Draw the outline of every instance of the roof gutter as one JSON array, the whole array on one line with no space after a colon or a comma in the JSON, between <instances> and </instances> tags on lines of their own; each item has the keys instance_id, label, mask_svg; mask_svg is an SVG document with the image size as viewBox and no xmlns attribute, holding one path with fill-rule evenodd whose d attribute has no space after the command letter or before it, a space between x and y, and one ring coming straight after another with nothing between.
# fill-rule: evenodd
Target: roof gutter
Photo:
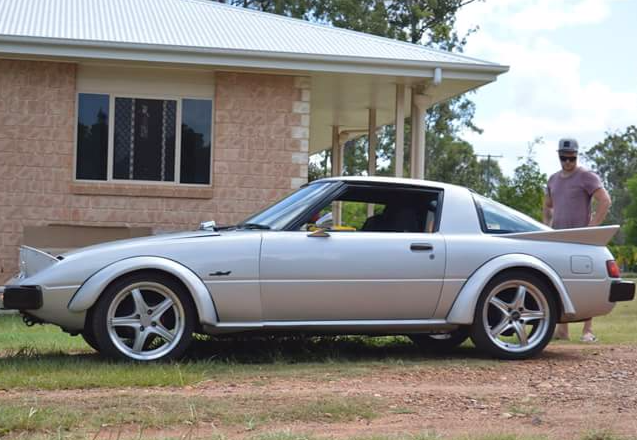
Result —
<instances>
[{"instance_id":1,"label":"roof gutter","mask_svg":"<svg viewBox=\"0 0 637 440\"><path fill-rule=\"evenodd\" d=\"M434 77L436 68L445 69L445 78L460 78L494 80L496 76L509 70L508 66L486 63L480 64L448 62L436 62L322 55L261 51L236 50L167 45L157 45L65 39L0 35L0 54L42 57L69 58L74 60L91 59L172 63L213 66L224 66L325 72L426 77Z\"/></svg>"}]
</instances>

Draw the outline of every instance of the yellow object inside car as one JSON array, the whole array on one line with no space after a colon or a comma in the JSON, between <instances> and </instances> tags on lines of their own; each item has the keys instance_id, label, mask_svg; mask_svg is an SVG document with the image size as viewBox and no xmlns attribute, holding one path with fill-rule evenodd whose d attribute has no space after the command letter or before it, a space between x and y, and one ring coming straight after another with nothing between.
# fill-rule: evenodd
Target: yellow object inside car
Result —
<instances>
[{"instance_id":1,"label":"yellow object inside car","mask_svg":"<svg viewBox=\"0 0 637 440\"><path fill-rule=\"evenodd\" d=\"M343 225L333 225L335 226L331 226L328 230L337 231L354 231L358 230L355 227ZM307 230L311 232L315 231L322 228L317 227L315 224L310 224L312 225L308 225Z\"/></svg>"}]
</instances>

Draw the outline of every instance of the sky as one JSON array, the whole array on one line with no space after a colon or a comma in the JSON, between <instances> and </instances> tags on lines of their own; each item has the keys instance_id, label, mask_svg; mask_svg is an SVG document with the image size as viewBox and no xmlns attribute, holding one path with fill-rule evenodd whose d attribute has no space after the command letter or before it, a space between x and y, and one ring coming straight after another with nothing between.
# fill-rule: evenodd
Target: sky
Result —
<instances>
[{"instance_id":1,"label":"sky","mask_svg":"<svg viewBox=\"0 0 637 440\"><path fill-rule=\"evenodd\" d=\"M550 174L560 169L556 149L560 137L572 137L578 140L581 152L603 140L607 132L624 131L627 126L637 124L637 56L634 46L637 39L637 0L487 0L469 4L459 12L457 25L461 32L479 26L477 32L470 36L465 51L466 55L509 66L511 70L499 77L497 81L481 88L470 97L476 104L475 124L485 131L481 134L465 132L462 137L471 143L478 154L503 155L498 161L505 174L511 175L522 157L526 156L529 144L539 137L544 141L535 147L535 157L544 173Z\"/></svg>"}]
</instances>

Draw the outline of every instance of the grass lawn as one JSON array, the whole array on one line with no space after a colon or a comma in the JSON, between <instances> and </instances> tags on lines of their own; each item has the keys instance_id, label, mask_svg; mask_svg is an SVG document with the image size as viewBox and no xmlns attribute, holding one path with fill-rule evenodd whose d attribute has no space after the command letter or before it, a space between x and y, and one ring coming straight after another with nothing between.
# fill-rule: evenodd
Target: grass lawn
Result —
<instances>
[{"instance_id":1,"label":"grass lawn","mask_svg":"<svg viewBox=\"0 0 637 440\"><path fill-rule=\"evenodd\" d=\"M453 357L424 356L406 337L363 338L350 337L268 340L210 341L196 341L188 359L177 363L159 363L147 365L132 363L107 361L98 356L79 336L73 338L53 325L25 326L18 315L0 315L0 389L58 389L169 386L185 386L217 378L238 378L255 375L270 376L315 377L318 381L363 374L374 368L411 368L422 366L446 368L450 365L469 365L476 367L498 365L497 361L484 358L472 348L470 341L466 342L463 349ZM594 319L594 329L602 344L637 344L637 301L618 303L611 314ZM571 324L571 343L577 343L582 324Z\"/></svg>"},{"instance_id":2,"label":"grass lawn","mask_svg":"<svg viewBox=\"0 0 637 440\"><path fill-rule=\"evenodd\" d=\"M0 389L39 389L50 390L65 389L131 387L183 387L207 380L221 379L228 380L257 376L265 380L271 377L297 377L321 381L362 375L376 368L406 369L422 367L446 368L452 365L460 366L471 365L477 368L496 365L497 361L480 357L479 353L468 347L455 356L443 358L423 355L406 337L387 337L371 338L357 337L226 340L214 341L196 340L187 359L180 362L143 364L131 362L116 362L103 359L78 337L71 337L52 325L26 327L17 315L0 317Z\"/></svg>"},{"instance_id":3,"label":"grass lawn","mask_svg":"<svg viewBox=\"0 0 637 440\"><path fill-rule=\"evenodd\" d=\"M593 319L593 329L602 344L637 344L637 300L627 302L620 302L609 315ZM576 340L581 333L582 324L572 324L570 329L571 339Z\"/></svg>"}]
</instances>

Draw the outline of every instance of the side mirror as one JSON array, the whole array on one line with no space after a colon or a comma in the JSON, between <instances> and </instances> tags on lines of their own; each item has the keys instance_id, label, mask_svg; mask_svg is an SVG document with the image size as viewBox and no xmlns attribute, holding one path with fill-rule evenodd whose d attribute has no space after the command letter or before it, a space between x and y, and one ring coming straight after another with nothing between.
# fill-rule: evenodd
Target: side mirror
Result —
<instances>
[{"instance_id":1,"label":"side mirror","mask_svg":"<svg viewBox=\"0 0 637 440\"><path fill-rule=\"evenodd\" d=\"M325 229L319 228L313 231L306 235L309 237L325 238L330 237L330 235Z\"/></svg>"},{"instance_id":2,"label":"side mirror","mask_svg":"<svg viewBox=\"0 0 637 440\"><path fill-rule=\"evenodd\" d=\"M202 222L200 223L199 230L212 230L214 231L216 227L216 222L213 220L209 221Z\"/></svg>"}]
</instances>

